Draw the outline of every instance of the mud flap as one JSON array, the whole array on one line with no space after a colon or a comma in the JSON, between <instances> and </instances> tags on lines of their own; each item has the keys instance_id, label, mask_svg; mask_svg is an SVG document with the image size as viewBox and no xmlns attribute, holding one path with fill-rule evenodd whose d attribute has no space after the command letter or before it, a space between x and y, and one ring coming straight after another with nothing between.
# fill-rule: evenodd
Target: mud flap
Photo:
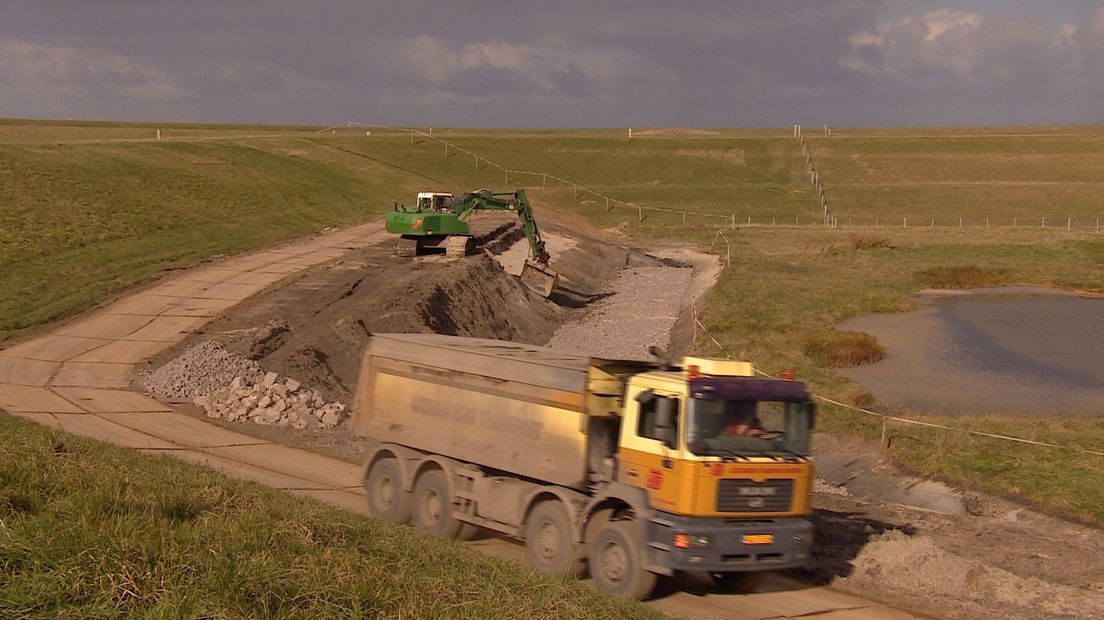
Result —
<instances>
[{"instance_id":1,"label":"mud flap","mask_svg":"<svg viewBox=\"0 0 1104 620\"><path fill-rule=\"evenodd\" d=\"M553 271L531 260L526 260L523 266L520 276L520 281L527 287L546 298L551 295L558 281L558 275Z\"/></svg>"}]
</instances>

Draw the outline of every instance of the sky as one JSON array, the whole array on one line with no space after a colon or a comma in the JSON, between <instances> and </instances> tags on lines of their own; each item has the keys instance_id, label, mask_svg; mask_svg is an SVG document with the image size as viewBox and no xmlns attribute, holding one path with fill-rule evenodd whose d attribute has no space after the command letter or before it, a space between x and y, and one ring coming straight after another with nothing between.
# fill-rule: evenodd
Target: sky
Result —
<instances>
[{"instance_id":1,"label":"sky","mask_svg":"<svg viewBox=\"0 0 1104 620\"><path fill-rule=\"evenodd\" d=\"M944 1L858 0L439 0L67 0L0 0L0 117L201 122L230 122L478 127L764 127L793 125L880 126L1048 124L1104 124L1104 0L950 0Z\"/></svg>"}]
</instances>

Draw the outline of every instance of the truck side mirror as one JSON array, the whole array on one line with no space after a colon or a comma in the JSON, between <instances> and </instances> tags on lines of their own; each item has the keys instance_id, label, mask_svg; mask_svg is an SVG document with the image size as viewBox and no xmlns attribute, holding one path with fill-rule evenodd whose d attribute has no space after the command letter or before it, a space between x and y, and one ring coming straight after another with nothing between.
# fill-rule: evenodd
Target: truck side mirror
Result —
<instances>
[{"instance_id":1,"label":"truck side mirror","mask_svg":"<svg viewBox=\"0 0 1104 620\"><path fill-rule=\"evenodd\" d=\"M815 403L810 402L805 404L809 425L809 430L811 431L815 429L816 423L817 407Z\"/></svg>"},{"instance_id":2,"label":"truck side mirror","mask_svg":"<svg viewBox=\"0 0 1104 620\"><path fill-rule=\"evenodd\" d=\"M675 424L676 408L677 400L673 398L662 397L657 400L655 427L659 440L672 448L676 447L677 441Z\"/></svg>"}]
</instances>

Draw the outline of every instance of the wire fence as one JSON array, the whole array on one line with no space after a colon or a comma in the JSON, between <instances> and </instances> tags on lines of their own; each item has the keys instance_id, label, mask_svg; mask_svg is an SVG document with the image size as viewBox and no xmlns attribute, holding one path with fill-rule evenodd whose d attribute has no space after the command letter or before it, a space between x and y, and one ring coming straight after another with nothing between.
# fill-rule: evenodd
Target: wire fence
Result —
<instances>
[{"instance_id":1,"label":"wire fence","mask_svg":"<svg viewBox=\"0 0 1104 620\"><path fill-rule=\"evenodd\" d=\"M316 131L315 135L327 134L336 135L340 130L351 136L354 128L370 136L372 130L408 134L411 147L429 141L438 144L444 157L469 156L477 172L491 168L501 172L503 184L508 185L512 182L545 188L551 185L572 189L574 199L592 198L607 211L618 209L634 212L638 223L646 222L649 214L667 214L685 226L693 225L724 229L743 227L888 229L963 229L1064 230L1070 232L1102 232L1102 218L1080 218L1047 216L992 218L885 216L840 217L830 209L822 172L818 169L812 149L800 125L793 125L793 136L798 143L805 162L807 177L821 211L821 218L798 214L781 216L760 214L716 213L654 206L620 199L580 183L543 170L532 170L503 163L456 144L433 133L432 129L424 130L416 128L355 122L349 122L342 125L333 125ZM825 126L826 136L830 130Z\"/></svg>"}]
</instances>

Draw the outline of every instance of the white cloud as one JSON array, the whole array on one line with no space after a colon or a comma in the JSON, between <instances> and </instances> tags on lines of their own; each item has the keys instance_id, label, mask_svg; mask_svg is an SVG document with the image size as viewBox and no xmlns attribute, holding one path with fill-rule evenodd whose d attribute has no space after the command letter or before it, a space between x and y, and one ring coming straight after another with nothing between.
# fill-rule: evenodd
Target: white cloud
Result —
<instances>
[{"instance_id":1,"label":"white cloud","mask_svg":"<svg viewBox=\"0 0 1104 620\"><path fill-rule=\"evenodd\" d=\"M133 100L164 101L177 96L180 91L172 79L163 71L149 63L109 51L65 45L53 45L33 43L14 38L0 38L0 58L5 59L0 66L0 91L13 107L19 107L20 102L38 102L35 113L54 112L62 100L77 101L87 97L108 93L117 98Z\"/></svg>"},{"instance_id":2,"label":"white cloud","mask_svg":"<svg viewBox=\"0 0 1104 620\"><path fill-rule=\"evenodd\" d=\"M979 13L940 9L915 17L907 17L897 21L879 23L874 31L861 31L848 38L853 53L844 56L839 63L842 68L870 75L886 75L897 78L906 78L919 72L932 71L948 73L959 78L969 78L974 73L976 52L973 35L981 28L983 21Z\"/></svg>"}]
</instances>

